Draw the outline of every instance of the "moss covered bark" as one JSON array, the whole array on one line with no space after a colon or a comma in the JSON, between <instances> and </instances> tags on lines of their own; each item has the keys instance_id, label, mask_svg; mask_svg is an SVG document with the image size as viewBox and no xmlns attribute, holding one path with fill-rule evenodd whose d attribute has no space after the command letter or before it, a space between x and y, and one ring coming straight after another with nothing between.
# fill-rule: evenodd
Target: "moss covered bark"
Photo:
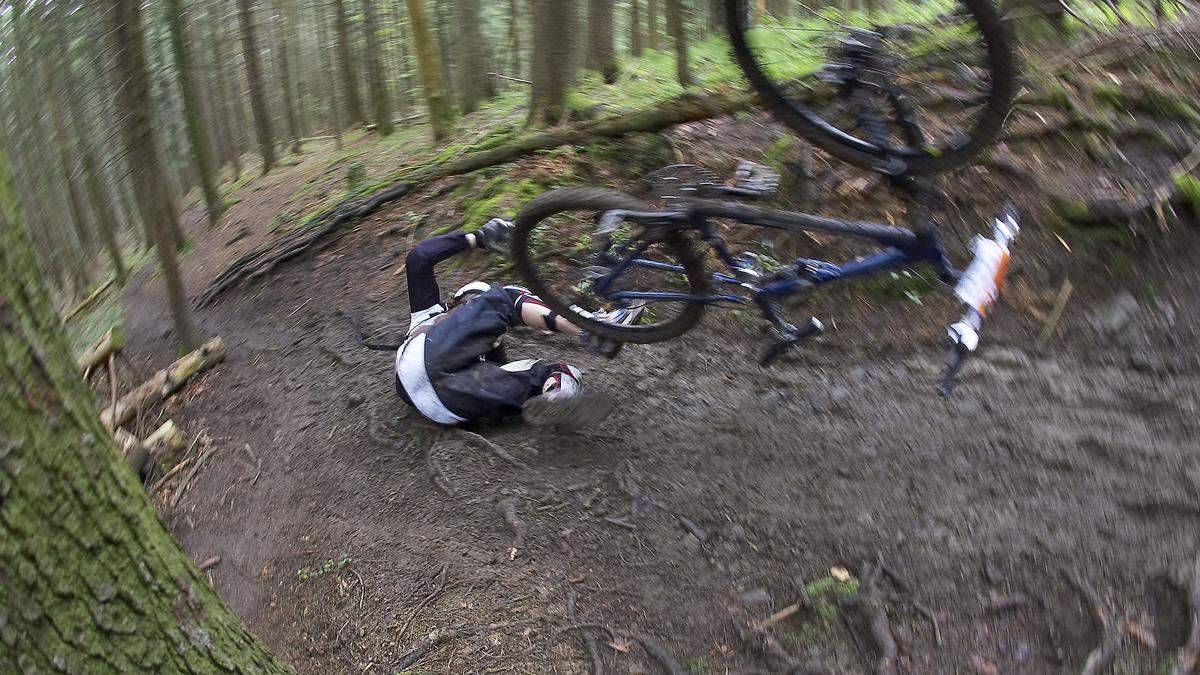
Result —
<instances>
[{"instance_id":1,"label":"moss covered bark","mask_svg":"<svg viewBox=\"0 0 1200 675\"><path fill-rule=\"evenodd\" d=\"M158 520L149 499L98 420L96 410L74 364L38 270L29 237L13 198L6 152L0 148L0 672L289 672L221 601Z\"/></svg>"}]
</instances>

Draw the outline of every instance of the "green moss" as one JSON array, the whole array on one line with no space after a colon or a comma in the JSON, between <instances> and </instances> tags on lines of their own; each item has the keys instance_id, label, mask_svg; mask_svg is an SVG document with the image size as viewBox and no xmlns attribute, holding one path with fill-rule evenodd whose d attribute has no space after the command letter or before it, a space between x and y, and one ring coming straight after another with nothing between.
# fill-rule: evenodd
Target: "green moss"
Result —
<instances>
[{"instance_id":1,"label":"green moss","mask_svg":"<svg viewBox=\"0 0 1200 675\"><path fill-rule=\"evenodd\" d=\"M1123 105L1125 98L1125 94L1118 86L1101 83L1092 87L1092 93L1094 98L1100 103L1108 107L1115 109L1120 109Z\"/></svg>"},{"instance_id":2,"label":"green moss","mask_svg":"<svg viewBox=\"0 0 1200 675\"><path fill-rule=\"evenodd\" d=\"M350 193L354 193L360 190L366 181L366 173L364 165L360 162L354 162L347 167L346 174L346 190Z\"/></svg>"},{"instance_id":3,"label":"green moss","mask_svg":"<svg viewBox=\"0 0 1200 675\"><path fill-rule=\"evenodd\" d=\"M1179 197L1186 207L1191 210L1193 214L1200 214L1200 179L1190 174L1183 174L1175 178L1174 184L1178 191Z\"/></svg>"},{"instance_id":4,"label":"green moss","mask_svg":"<svg viewBox=\"0 0 1200 675\"><path fill-rule=\"evenodd\" d=\"M784 135L764 153L764 162L776 170L781 172L785 154L792 148L795 139L790 135Z\"/></svg>"},{"instance_id":5,"label":"green moss","mask_svg":"<svg viewBox=\"0 0 1200 675\"><path fill-rule=\"evenodd\" d=\"M486 184L477 198L468 199L461 205L463 212L462 230L469 231L475 229L494 217L512 218L528 201L545 191L548 187L528 178L514 182L506 175L498 175Z\"/></svg>"}]
</instances>

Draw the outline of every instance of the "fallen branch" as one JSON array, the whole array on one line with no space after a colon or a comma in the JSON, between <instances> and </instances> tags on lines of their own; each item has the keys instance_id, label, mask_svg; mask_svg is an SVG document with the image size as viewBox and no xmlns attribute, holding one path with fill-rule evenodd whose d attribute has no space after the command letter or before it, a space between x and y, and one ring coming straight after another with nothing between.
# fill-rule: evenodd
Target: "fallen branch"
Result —
<instances>
[{"instance_id":1,"label":"fallen branch","mask_svg":"<svg viewBox=\"0 0 1200 675\"><path fill-rule=\"evenodd\" d=\"M1101 627L1102 637L1100 645L1090 652L1081 671L1082 675L1096 675L1104 671L1112 664L1122 640L1122 632L1120 626L1112 620L1108 611L1096 591L1084 580L1065 568L1060 568L1060 572L1071 586L1084 598Z\"/></svg>"},{"instance_id":2,"label":"fallen branch","mask_svg":"<svg viewBox=\"0 0 1200 675\"><path fill-rule=\"evenodd\" d=\"M426 596L422 602L415 608L403 625L398 635L398 639L403 639L409 628L421 611L433 600L447 588L448 563L444 563L438 576L438 586Z\"/></svg>"},{"instance_id":3,"label":"fallen branch","mask_svg":"<svg viewBox=\"0 0 1200 675\"><path fill-rule=\"evenodd\" d=\"M131 421L142 411L156 404L178 391L193 377L211 368L224 359L227 354L221 338L213 338L198 349L186 355L167 368L157 372L147 381L101 412L100 419L106 428L115 429Z\"/></svg>"},{"instance_id":4,"label":"fallen branch","mask_svg":"<svg viewBox=\"0 0 1200 675\"><path fill-rule=\"evenodd\" d=\"M1073 290L1072 282L1068 279L1064 279L1052 308L1043 325L1036 343L1036 351L1041 352L1046 347L1053 335L1061 319Z\"/></svg>"},{"instance_id":5,"label":"fallen branch","mask_svg":"<svg viewBox=\"0 0 1200 675\"><path fill-rule=\"evenodd\" d=\"M165 470L174 465L179 452L184 448L185 440L173 420L168 420L143 441L123 429L117 429L114 433L114 437L133 469L144 479L148 476L151 468L156 463Z\"/></svg>"},{"instance_id":6,"label":"fallen branch","mask_svg":"<svg viewBox=\"0 0 1200 675\"><path fill-rule=\"evenodd\" d=\"M640 643L653 658L655 658L669 675L689 675L690 671L678 663L664 646L658 641L650 637L643 634L633 632L629 632L628 636Z\"/></svg>"},{"instance_id":7,"label":"fallen branch","mask_svg":"<svg viewBox=\"0 0 1200 675\"><path fill-rule=\"evenodd\" d=\"M71 309L63 316L63 321L68 322L93 305L98 300L116 283L115 277L107 281L95 290L86 298Z\"/></svg>"},{"instance_id":8,"label":"fallen branch","mask_svg":"<svg viewBox=\"0 0 1200 675\"><path fill-rule=\"evenodd\" d=\"M519 517L517 513L517 500L513 498L501 500L497 505L507 527L513 531L514 536L511 546L506 550L505 557L510 560L514 559L524 547L524 543L527 526Z\"/></svg>"},{"instance_id":9,"label":"fallen branch","mask_svg":"<svg viewBox=\"0 0 1200 675\"><path fill-rule=\"evenodd\" d=\"M489 72L488 75L503 80L515 82L523 84L531 85L534 83L529 80L513 77L494 72Z\"/></svg>"},{"instance_id":10,"label":"fallen branch","mask_svg":"<svg viewBox=\"0 0 1200 675\"><path fill-rule=\"evenodd\" d=\"M583 631L583 637L585 645L592 662L592 675L603 675L604 671L602 659L596 638L586 631ZM574 588L569 590L567 602L568 618L573 622L577 621L577 601L578 593Z\"/></svg>"},{"instance_id":11,"label":"fallen branch","mask_svg":"<svg viewBox=\"0 0 1200 675\"><path fill-rule=\"evenodd\" d=\"M1193 567L1193 571L1189 587L1188 599L1191 615L1191 627L1188 640L1176 655L1175 664L1170 675L1190 675L1200 661L1200 555L1198 555Z\"/></svg>"},{"instance_id":12,"label":"fallen branch","mask_svg":"<svg viewBox=\"0 0 1200 675\"><path fill-rule=\"evenodd\" d=\"M207 461L216 451L210 448L208 452L198 458L186 476L181 482L171 497L169 505L173 510L189 488L193 480ZM199 439L199 433L196 438Z\"/></svg>"},{"instance_id":13,"label":"fallen branch","mask_svg":"<svg viewBox=\"0 0 1200 675\"><path fill-rule=\"evenodd\" d=\"M77 361L77 365L84 374L85 378L95 369L124 347L125 343L125 336L122 328L118 325L111 328L100 338L81 354Z\"/></svg>"},{"instance_id":14,"label":"fallen branch","mask_svg":"<svg viewBox=\"0 0 1200 675\"><path fill-rule=\"evenodd\" d=\"M392 186L367 197L351 197L309 220L286 235L240 258L229 265L194 302L198 308L210 305L222 293L237 284L264 276L281 264L311 250L316 244L349 224L370 214L382 206L434 181L509 162L532 153L597 138L612 138L640 132L655 132L676 125L734 113L747 109L756 102L751 94L738 92L701 95L685 95L637 112L535 132L495 147L480 146L460 157L395 173Z\"/></svg>"}]
</instances>

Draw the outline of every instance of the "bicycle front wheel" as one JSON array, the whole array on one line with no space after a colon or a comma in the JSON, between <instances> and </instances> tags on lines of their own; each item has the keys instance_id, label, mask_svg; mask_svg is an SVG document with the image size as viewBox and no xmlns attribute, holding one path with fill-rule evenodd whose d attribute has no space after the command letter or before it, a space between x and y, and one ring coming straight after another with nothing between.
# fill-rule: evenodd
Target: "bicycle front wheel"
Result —
<instances>
[{"instance_id":1,"label":"bicycle front wheel","mask_svg":"<svg viewBox=\"0 0 1200 675\"><path fill-rule=\"evenodd\" d=\"M630 343L654 343L677 337L694 327L703 316L708 286L703 265L689 239L675 232L656 240L642 239L639 225L622 222L614 231L602 232L598 227L601 215L612 210L651 211L653 207L635 198L611 190L587 188L565 188L546 193L530 201L516 217L512 254L517 268L527 285L554 311L581 328L607 338ZM636 310L637 320L627 325L615 325L611 320L620 310Z\"/></svg>"},{"instance_id":2,"label":"bicycle front wheel","mask_svg":"<svg viewBox=\"0 0 1200 675\"><path fill-rule=\"evenodd\" d=\"M834 157L866 169L913 174L928 174L960 167L996 140L1016 96L1018 72L1011 33L991 0L866 0L865 6L850 1L803 15L770 16L756 0L726 0L726 16L735 59L766 106L780 122ZM901 106L912 106L905 114L918 121L925 137L919 140L895 122Z\"/></svg>"}]
</instances>

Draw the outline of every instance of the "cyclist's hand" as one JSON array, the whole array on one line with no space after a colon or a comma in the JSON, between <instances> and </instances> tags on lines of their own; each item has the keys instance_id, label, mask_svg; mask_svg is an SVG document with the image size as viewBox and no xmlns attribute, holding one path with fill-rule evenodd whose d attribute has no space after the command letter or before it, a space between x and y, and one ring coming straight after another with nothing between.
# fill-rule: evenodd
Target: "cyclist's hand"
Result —
<instances>
[{"instance_id":1,"label":"cyclist's hand","mask_svg":"<svg viewBox=\"0 0 1200 675\"><path fill-rule=\"evenodd\" d=\"M498 218L493 218L474 232L477 248L485 248L494 252L503 254L508 252L511 243L514 226L511 222Z\"/></svg>"}]
</instances>

